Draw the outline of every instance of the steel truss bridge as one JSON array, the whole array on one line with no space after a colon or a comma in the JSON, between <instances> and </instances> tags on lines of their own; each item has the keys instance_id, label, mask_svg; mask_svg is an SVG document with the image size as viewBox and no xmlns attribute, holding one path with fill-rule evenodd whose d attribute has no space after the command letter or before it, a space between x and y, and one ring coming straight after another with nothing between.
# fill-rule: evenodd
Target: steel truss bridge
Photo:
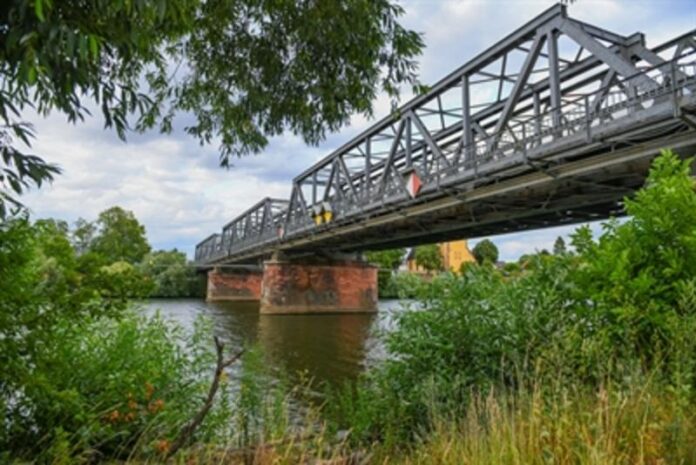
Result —
<instances>
[{"instance_id":1,"label":"steel truss bridge","mask_svg":"<svg viewBox=\"0 0 696 465\"><path fill-rule=\"evenodd\" d=\"M312 251L351 251L378 249L555 226L593 220L623 213L622 199L643 185L650 161L663 147L671 147L685 157L696 153L696 29L651 49L646 47L644 34L622 35L568 17L565 7L559 4L546 11L432 86L428 93L418 96L294 178L289 200L265 198L197 245L194 259L200 264L252 263L277 251L302 253Z\"/></svg>"}]
</instances>

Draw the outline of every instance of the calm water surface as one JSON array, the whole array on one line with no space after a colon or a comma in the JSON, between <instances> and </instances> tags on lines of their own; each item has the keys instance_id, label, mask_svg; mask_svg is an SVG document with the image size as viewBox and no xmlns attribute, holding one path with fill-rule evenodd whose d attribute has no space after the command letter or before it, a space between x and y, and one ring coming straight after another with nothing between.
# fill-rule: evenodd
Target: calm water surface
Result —
<instances>
[{"instance_id":1,"label":"calm water surface","mask_svg":"<svg viewBox=\"0 0 696 465\"><path fill-rule=\"evenodd\" d=\"M213 303L192 299L154 299L145 303L145 309L149 314L159 310L162 316L177 322L186 328L191 329L197 317L201 314L213 320L213 332L235 349L252 343L260 346L273 370L284 373L291 377L308 376L319 384L327 382L334 385L356 378L366 367L385 356L379 333L389 330L393 323L395 313L403 310L399 300L388 300L380 301L378 314L260 315L258 309L258 303L222 302Z\"/></svg>"}]
</instances>

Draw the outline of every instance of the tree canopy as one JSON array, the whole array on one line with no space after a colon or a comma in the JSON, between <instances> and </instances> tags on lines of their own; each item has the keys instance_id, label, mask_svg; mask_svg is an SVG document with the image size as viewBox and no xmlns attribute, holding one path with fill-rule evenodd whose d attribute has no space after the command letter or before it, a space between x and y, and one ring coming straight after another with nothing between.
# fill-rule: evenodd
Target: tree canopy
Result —
<instances>
[{"instance_id":1,"label":"tree canopy","mask_svg":"<svg viewBox=\"0 0 696 465\"><path fill-rule=\"evenodd\" d=\"M443 258L438 244L427 244L415 248L415 259L417 264L427 271L433 272L434 271L442 271L444 268Z\"/></svg>"},{"instance_id":2,"label":"tree canopy","mask_svg":"<svg viewBox=\"0 0 696 465\"><path fill-rule=\"evenodd\" d=\"M369 262L378 266L382 269L389 270L396 270L403 261L406 251L404 248L398 248L394 249L391 249L379 251L372 251L366 252L366 258Z\"/></svg>"},{"instance_id":3,"label":"tree canopy","mask_svg":"<svg viewBox=\"0 0 696 465\"><path fill-rule=\"evenodd\" d=\"M91 251L104 258L105 262L110 264L115 262L122 261L134 264L141 261L151 248L147 240L145 229L139 222L133 213L116 206L100 213L96 223L97 233L90 247Z\"/></svg>"},{"instance_id":4,"label":"tree canopy","mask_svg":"<svg viewBox=\"0 0 696 465\"><path fill-rule=\"evenodd\" d=\"M290 131L301 136L307 143L316 144L330 131L335 131L347 123L351 114L372 115L372 103L379 90L397 98L400 83L417 85L415 59L423 45L420 35L401 26L397 20L404 10L389 0L336 0L317 2L230 0L167 0L145 1L98 0L75 1L35 0L7 0L0 5L0 183L0 218L20 205L16 197L27 187L52 179L60 170L37 156L25 152L33 136L33 128L25 121L28 108L43 116L54 110L67 116L70 122L80 122L95 109L103 115L106 127L113 128L123 139L129 129L171 131L176 114L186 114L185 131L203 143L220 142L220 162L226 167L233 156L258 152L266 146L269 137Z\"/></svg>"},{"instance_id":5,"label":"tree canopy","mask_svg":"<svg viewBox=\"0 0 696 465\"><path fill-rule=\"evenodd\" d=\"M498 249L493 242L488 239L484 239L476 244L476 245L472 251L472 253L479 264L489 263L494 264L497 262L499 255Z\"/></svg>"}]
</instances>

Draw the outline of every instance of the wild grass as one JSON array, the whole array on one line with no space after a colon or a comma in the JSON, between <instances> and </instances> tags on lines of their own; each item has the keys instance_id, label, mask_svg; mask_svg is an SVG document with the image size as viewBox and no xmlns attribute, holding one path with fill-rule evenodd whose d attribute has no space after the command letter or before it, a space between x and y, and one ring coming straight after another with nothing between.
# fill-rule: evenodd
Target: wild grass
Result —
<instances>
[{"instance_id":1,"label":"wild grass","mask_svg":"<svg viewBox=\"0 0 696 465\"><path fill-rule=\"evenodd\" d=\"M313 427L307 427L242 448L205 445L194 446L178 455L169 463L208 465L216 464L237 465L294 465L298 464L329 465L368 464L395 465L696 465L696 402L649 376L642 376L640 380L620 385L608 382L595 389L550 384L545 380L515 391L490 390L487 394L472 394L461 415L452 415L435 406L430 409L431 425L411 444L387 445L380 443L358 447L351 445L348 436L338 437L315 421ZM147 461L139 460L125 462L134 465L162 463L158 457L154 456Z\"/></svg>"},{"instance_id":2,"label":"wild grass","mask_svg":"<svg viewBox=\"0 0 696 465\"><path fill-rule=\"evenodd\" d=\"M648 381L628 388L603 386L593 392L569 388L551 392L541 386L513 394L492 391L484 396L473 396L462 418L439 416L433 419L432 430L422 438L407 453L395 454L393 450L380 451L374 462L404 465L429 464L478 465L690 465L696 462L696 404L685 402L656 384Z\"/></svg>"}]
</instances>

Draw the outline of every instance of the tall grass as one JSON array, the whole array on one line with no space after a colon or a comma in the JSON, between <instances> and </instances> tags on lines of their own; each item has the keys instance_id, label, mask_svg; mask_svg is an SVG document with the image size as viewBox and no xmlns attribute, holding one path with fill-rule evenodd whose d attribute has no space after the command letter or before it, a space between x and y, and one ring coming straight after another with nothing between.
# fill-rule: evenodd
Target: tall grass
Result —
<instances>
[{"instance_id":1,"label":"tall grass","mask_svg":"<svg viewBox=\"0 0 696 465\"><path fill-rule=\"evenodd\" d=\"M491 391L486 395L473 395L462 417L455 418L439 413L432 420L433 429L405 453L398 454L392 449L380 450L373 462L406 465L426 464L479 465L620 465L696 465L696 405L679 397L650 379L628 386L604 385L593 391L557 386L552 389L539 385L513 393Z\"/></svg>"}]
</instances>

